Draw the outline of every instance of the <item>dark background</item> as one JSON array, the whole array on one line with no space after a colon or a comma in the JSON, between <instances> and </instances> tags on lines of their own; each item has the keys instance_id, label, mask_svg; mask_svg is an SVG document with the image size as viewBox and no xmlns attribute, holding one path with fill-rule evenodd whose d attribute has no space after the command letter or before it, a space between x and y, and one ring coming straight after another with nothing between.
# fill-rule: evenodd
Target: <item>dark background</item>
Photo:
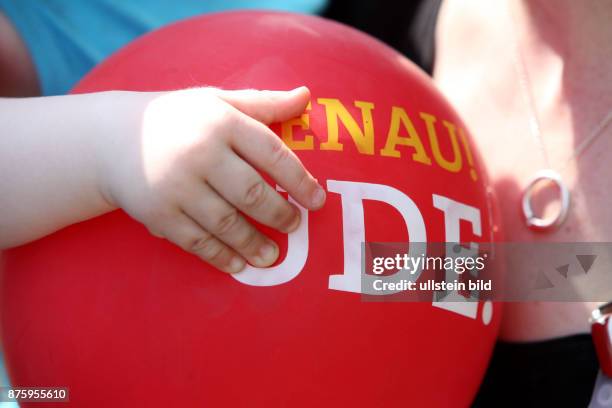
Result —
<instances>
[{"instance_id":1,"label":"dark background","mask_svg":"<svg viewBox=\"0 0 612 408\"><path fill-rule=\"evenodd\" d=\"M434 58L434 44L435 24L441 0L384 0L380 1L368 0L331 0L322 16L341 22L359 29L381 40L405 55L431 75Z\"/></svg>"}]
</instances>

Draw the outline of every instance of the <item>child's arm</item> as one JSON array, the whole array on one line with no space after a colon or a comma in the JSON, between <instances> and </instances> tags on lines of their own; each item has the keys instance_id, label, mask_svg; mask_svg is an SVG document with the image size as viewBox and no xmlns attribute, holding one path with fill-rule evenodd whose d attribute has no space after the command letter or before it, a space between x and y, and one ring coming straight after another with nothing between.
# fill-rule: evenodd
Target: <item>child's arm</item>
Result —
<instances>
[{"instance_id":1,"label":"child's arm","mask_svg":"<svg viewBox=\"0 0 612 408\"><path fill-rule=\"evenodd\" d=\"M164 237L223 270L233 272L243 269L244 260L261 267L271 265L278 256L277 246L255 229L237 210L265 224L285 232L295 229L299 222L299 211L262 180L255 168L267 173L302 205L310 209L321 208L325 199L324 191L303 167L298 159L264 123L279 122L301 114L309 99L308 89L301 88L288 92L253 91L229 91L201 88L182 91L157 93L115 92L52 97L13 99L0 98L0 248L15 246L43 236L70 224L96 216L120 207L143 224L156 236Z\"/></svg>"}]
</instances>

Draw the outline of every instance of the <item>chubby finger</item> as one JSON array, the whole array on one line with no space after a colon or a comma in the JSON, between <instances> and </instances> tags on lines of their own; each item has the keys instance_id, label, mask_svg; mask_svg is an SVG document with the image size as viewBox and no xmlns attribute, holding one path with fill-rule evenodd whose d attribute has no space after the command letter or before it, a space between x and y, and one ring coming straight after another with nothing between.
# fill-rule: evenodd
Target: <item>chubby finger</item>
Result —
<instances>
[{"instance_id":1,"label":"chubby finger","mask_svg":"<svg viewBox=\"0 0 612 408\"><path fill-rule=\"evenodd\" d=\"M237 209L224 200L219 194L208 185L203 183L201 188L194 196L189 198L182 206L184 212L204 229L212 234L219 240L232 248L251 264L257 267L267 267L274 263L278 257L279 251L276 244L259 231L240 214Z\"/></svg>"},{"instance_id":2,"label":"chubby finger","mask_svg":"<svg viewBox=\"0 0 612 408\"><path fill-rule=\"evenodd\" d=\"M184 214L178 214L172 221L167 223L162 229L162 235L169 240L177 245L184 250L197 256L206 262L223 271L229 273L235 273L241 271L245 266L245 260L233 250L218 239Z\"/></svg>"},{"instance_id":3,"label":"chubby finger","mask_svg":"<svg viewBox=\"0 0 612 408\"><path fill-rule=\"evenodd\" d=\"M299 116L303 113L310 99L310 92L307 87L303 86L289 91L249 90L239 90L233 91L217 90L219 97L245 114L263 123L268 124L280 122Z\"/></svg>"},{"instance_id":4,"label":"chubby finger","mask_svg":"<svg viewBox=\"0 0 612 408\"><path fill-rule=\"evenodd\" d=\"M320 186L315 178L308 172L299 159L281 140L271 129L249 117L242 115L237 124L235 133L230 136L230 142L233 149L255 167L267 173L299 203L304 207L313 210L321 208L325 202L326 196L324 189Z\"/></svg>"},{"instance_id":5,"label":"chubby finger","mask_svg":"<svg viewBox=\"0 0 612 408\"><path fill-rule=\"evenodd\" d=\"M207 181L222 197L238 209L259 222L286 233L295 230L299 224L300 216L298 209L290 203L268 184L254 168L228 148L227 157L219 162L214 171L209 174Z\"/></svg>"}]
</instances>

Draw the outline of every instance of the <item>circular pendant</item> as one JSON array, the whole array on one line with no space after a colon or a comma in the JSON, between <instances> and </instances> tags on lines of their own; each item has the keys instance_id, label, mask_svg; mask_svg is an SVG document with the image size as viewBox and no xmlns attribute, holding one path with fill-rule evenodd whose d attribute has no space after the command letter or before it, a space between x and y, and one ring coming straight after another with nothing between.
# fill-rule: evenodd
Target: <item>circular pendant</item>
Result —
<instances>
[{"instance_id":1,"label":"circular pendant","mask_svg":"<svg viewBox=\"0 0 612 408\"><path fill-rule=\"evenodd\" d=\"M570 204L570 194L569 190L563 181L561 175L555 171L550 169L545 169L536 173L525 189L522 196L522 210L527 226L533 229L542 231L557 228L562 224L567 216ZM547 219L541 218L534 214L531 204L532 195L535 187L538 183L544 181L548 181L553 183L558 187L560 195L561 205L559 210L555 216Z\"/></svg>"}]
</instances>

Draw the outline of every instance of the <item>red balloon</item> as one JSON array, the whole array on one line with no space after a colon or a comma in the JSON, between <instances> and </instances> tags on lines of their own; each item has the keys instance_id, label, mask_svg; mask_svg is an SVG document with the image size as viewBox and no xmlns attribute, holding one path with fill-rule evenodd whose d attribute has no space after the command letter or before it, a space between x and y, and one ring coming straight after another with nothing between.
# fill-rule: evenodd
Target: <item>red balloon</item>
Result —
<instances>
[{"instance_id":1,"label":"red balloon","mask_svg":"<svg viewBox=\"0 0 612 408\"><path fill-rule=\"evenodd\" d=\"M139 38L94 69L74 90L79 93L116 89L150 91L210 85L225 88L289 89L306 84L312 92L311 104L302 121L273 126L329 193L324 209L306 215L302 228L289 237L261 227L281 245L281 259L273 271L250 270L236 277L221 273L170 243L152 236L120 210L64 229L35 242L4 252L0 283L2 339L11 383L20 386L68 386L72 403L79 406L291 406L415 406L440 407L468 405L478 389L495 340L501 314L500 305L488 301L472 302L464 310L446 309L429 302L365 302L359 292L360 241L489 242L494 239L495 217L487 190L487 175L460 119L425 74L392 49L358 31L318 17L270 12L234 12L203 16L175 24Z\"/></svg>"}]
</instances>

